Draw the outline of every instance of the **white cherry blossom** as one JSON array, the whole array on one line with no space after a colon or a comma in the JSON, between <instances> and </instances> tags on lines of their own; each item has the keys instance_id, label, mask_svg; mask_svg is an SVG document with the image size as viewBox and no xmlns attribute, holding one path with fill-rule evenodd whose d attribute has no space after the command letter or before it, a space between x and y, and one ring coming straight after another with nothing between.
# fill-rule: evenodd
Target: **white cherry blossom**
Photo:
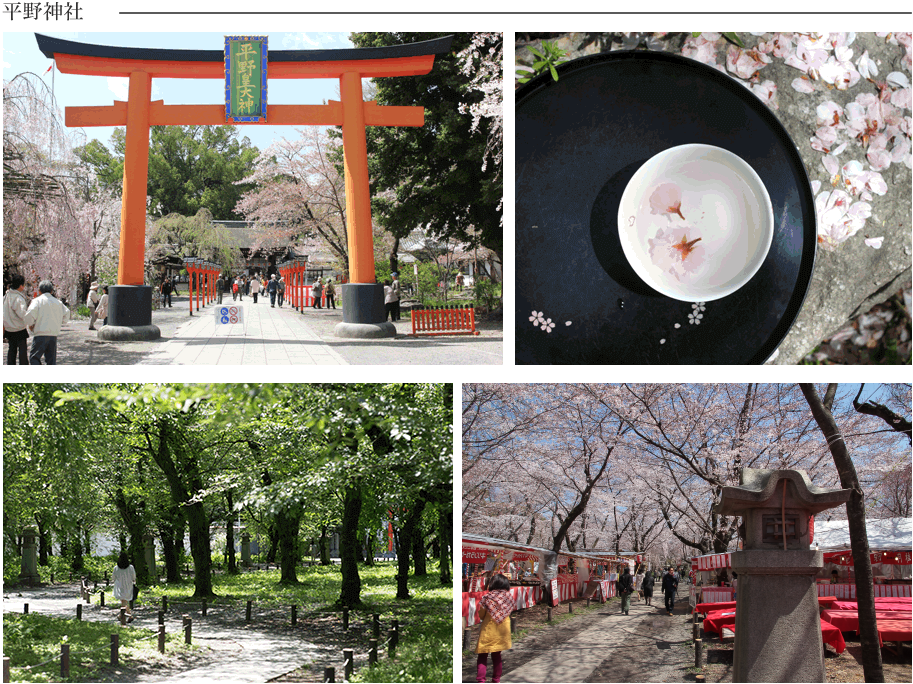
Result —
<instances>
[{"instance_id":1,"label":"white cherry blossom","mask_svg":"<svg viewBox=\"0 0 913 684\"><path fill-rule=\"evenodd\" d=\"M681 211L681 203L682 197L680 188L673 183L663 183L655 188L651 194L650 200L651 213L658 214L676 214L683 219L685 218Z\"/></svg>"},{"instance_id":2,"label":"white cherry blossom","mask_svg":"<svg viewBox=\"0 0 913 684\"><path fill-rule=\"evenodd\" d=\"M748 79L755 75L759 70L771 62L771 58L757 50L744 50L731 44L727 53L727 60L726 65L728 70L743 79Z\"/></svg>"},{"instance_id":3,"label":"white cherry blossom","mask_svg":"<svg viewBox=\"0 0 913 684\"><path fill-rule=\"evenodd\" d=\"M694 229L689 226L671 226L666 229L660 229L654 238L648 239L649 253L652 263L660 268L662 272L671 274L678 280L691 275L703 262L706 256L703 244L700 237L695 235Z\"/></svg>"},{"instance_id":4,"label":"white cherry blossom","mask_svg":"<svg viewBox=\"0 0 913 684\"><path fill-rule=\"evenodd\" d=\"M883 243L884 237L878 237L874 238L866 238L864 241L865 244L876 249L880 249Z\"/></svg>"},{"instance_id":5,"label":"white cherry blossom","mask_svg":"<svg viewBox=\"0 0 913 684\"><path fill-rule=\"evenodd\" d=\"M871 214L871 206L865 202L859 202L853 203L851 198L845 191L837 189L830 192L823 192L818 195L815 202L818 219L818 241L824 249L833 249L839 244L855 234L864 227L865 221Z\"/></svg>"}]
</instances>

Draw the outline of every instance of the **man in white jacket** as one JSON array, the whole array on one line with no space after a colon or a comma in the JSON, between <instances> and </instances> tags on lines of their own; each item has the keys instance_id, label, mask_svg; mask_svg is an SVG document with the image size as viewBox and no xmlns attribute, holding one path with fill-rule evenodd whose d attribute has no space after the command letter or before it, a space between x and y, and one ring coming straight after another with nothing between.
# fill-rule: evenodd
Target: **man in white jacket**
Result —
<instances>
[{"instance_id":1,"label":"man in white jacket","mask_svg":"<svg viewBox=\"0 0 913 684\"><path fill-rule=\"evenodd\" d=\"M52 295L54 288L51 281L46 280L39 283L39 297L33 300L28 309L25 318L26 323L33 334L31 350L29 357L30 365L41 365L41 357L44 356L46 365L56 365L57 340L63 324L69 321L70 317L69 309L60 301Z\"/></svg>"}]
</instances>

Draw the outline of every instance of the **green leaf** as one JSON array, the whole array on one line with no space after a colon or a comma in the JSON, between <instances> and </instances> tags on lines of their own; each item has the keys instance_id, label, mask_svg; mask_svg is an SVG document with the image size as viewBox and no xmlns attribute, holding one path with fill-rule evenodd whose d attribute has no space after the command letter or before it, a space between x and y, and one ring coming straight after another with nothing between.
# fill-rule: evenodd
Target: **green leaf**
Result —
<instances>
[{"instance_id":1,"label":"green leaf","mask_svg":"<svg viewBox=\"0 0 913 684\"><path fill-rule=\"evenodd\" d=\"M530 47L529 50L534 54L542 59L546 59L546 56L541 53L534 48Z\"/></svg>"},{"instance_id":2,"label":"green leaf","mask_svg":"<svg viewBox=\"0 0 913 684\"><path fill-rule=\"evenodd\" d=\"M556 70L554 66L550 65L549 64L549 69L553 79L557 82L558 80L558 75Z\"/></svg>"},{"instance_id":3,"label":"green leaf","mask_svg":"<svg viewBox=\"0 0 913 684\"><path fill-rule=\"evenodd\" d=\"M726 38L726 39L740 47L744 48L745 46L741 40L736 33L732 32L725 32L721 34Z\"/></svg>"}]
</instances>

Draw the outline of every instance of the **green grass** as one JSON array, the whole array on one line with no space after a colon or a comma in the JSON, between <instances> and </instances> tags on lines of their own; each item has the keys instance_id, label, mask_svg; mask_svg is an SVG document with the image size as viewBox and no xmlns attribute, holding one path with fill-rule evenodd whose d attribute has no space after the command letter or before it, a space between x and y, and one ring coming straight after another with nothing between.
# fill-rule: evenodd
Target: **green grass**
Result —
<instances>
[{"instance_id":1,"label":"green grass","mask_svg":"<svg viewBox=\"0 0 913 684\"><path fill-rule=\"evenodd\" d=\"M122 627L116 623L91 622L57 618L36 614L21 615L7 612L3 617L3 654L11 659L11 681L36 682L83 681L98 680L110 665L110 634L119 633L119 659L121 664L129 666L133 663L151 663L168 657L168 653L176 650L194 648L185 645L181 634L177 633L166 635L166 655L158 654L157 639L151 638L155 633L150 630ZM26 670L26 666L38 664L60 655L60 643L70 643L70 678L61 680L59 658L35 670Z\"/></svg>"}]
</instances>

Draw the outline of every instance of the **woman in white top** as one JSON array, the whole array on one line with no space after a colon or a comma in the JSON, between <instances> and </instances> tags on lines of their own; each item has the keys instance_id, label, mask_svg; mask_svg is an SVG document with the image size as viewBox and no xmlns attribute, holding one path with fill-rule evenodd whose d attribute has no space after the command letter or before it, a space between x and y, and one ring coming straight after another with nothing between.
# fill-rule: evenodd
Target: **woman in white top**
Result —
<instances>
[{"instance_id":1,"label":"woman in white top","mask_svg":"<svg viewBox=\"0 0 913 684\"><path fill-rule=\"evenodd\" d=\"M635 591L639 594L639 598L643 599L644 597L642 589L642 586L645 574L641 571L635 575L634 586Z\"/></svg>"},{"instance_id":2,"label":"woman in white top","mask_svg":"<svg viewBox=\"0 0 913 684\"><path fill-rule=\"evenodd\" d=\"M129 617L127 622L132 622L134 618L130 606L130 602L133 598L134 588L136 581L136 574L135 569L129 562L128 556L125 552L121 552L116 566L113 572L113 590L115 598L121 601L121 608L125 608Z\"/></svg>"},{"instance_id":3,"label":"woman in white top","mask_svg":"<svg viewBox=\"0 0 913 684\"><path fill-rule=\"evenodd\" d=\"M254 303L257 303L258 299L258 294L261 287L259 279L255 276L251 281L250 287L250 291L253 298Z\"/></svg>"}]
</instances>

